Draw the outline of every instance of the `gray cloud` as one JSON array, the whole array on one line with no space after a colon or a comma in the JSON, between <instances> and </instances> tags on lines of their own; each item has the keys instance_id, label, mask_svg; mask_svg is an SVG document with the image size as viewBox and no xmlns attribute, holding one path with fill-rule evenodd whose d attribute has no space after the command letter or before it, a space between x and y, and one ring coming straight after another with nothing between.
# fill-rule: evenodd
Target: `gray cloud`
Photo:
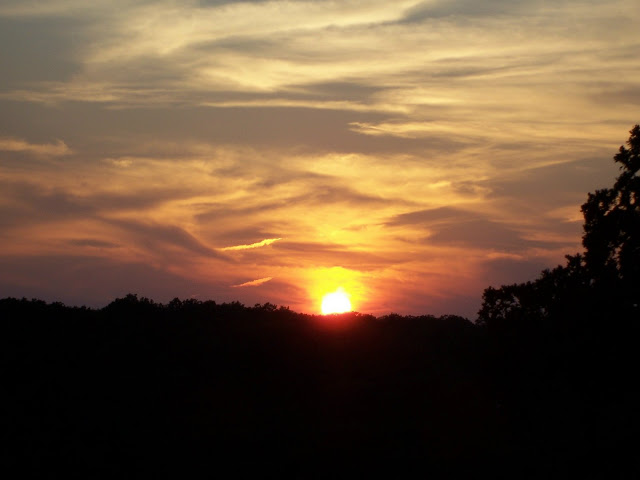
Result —
<instances>
[{"instance_id":1,"label":"gray cloud","mask_svg":"<svg viewBox=\"0 0 640 480\"><path fill-rule=\"evenodd\" d=\"M67 243L72 246L86 247L103 248L116 248L121 245L115 243L98 239L90 238L79 238L77 239L73 239L68 241Z\"/></svg>"},{"instance_id":2,"label":"gray cloud","mask_svg":"<svg viewBox=\"0 0 640 480\"><path fill-rule=\"evenodd\" d=\"M510 226L486 219L473 219L436 228L435 232L424 241L432 244L457 245L464 245L475 248L496 249L507 252L515 252L534 247L541 248L559 247L563 242L558 242L527 239L524 233Z\"/></svg>"},{"instance_id":3,"label":"gray cloud","mask_svg":"<svg viewBox=\"0 0 640 480\"><path fill-rule=\"evenodd\" d=\"M415 211L397 215L389 220L385 225L392 226L424 224L428 225L437 222L445 221L454 222L467 221L473 219L475 215L470 212L454 207L450 207L446 206L437 208Z\"/></svg>"},{"instance_id":4,"label":"gray cloud","mask_svg":"<svg viewBox=\"0 0 640 480\"><path fill-rule=\"evenodd\" d=\"M401 22L420 22L429 19L435 19L450 16L481 16L520 13L540 5L540 1L536 0L488 0L484 1L466 0L428 0L417 5L409 9Z\"/></svg>"},{"instance_id":5,"label":"gray cloud","mask_svg":"<svg viewBox=\"0 0 640 480\"><path fill-rule=\"evenodd\" d=\"M389 89L390 87L373 84L365 79L359 81L341 81L321 82L287 86L289 91L288 95L300 94L302 98L307 98L315 100L349 100L359 102L367 102L371 101L373 96L385 91Z\"/></svg>"},{"instance_id":6,"label":"gray cloud","mask_svg":"<svg viewBox=\"0 0 640 480\"><path fill-rule=\"evenodd\" d=\"M171 199L189 197L186 192L173 189L161 189L141 190L122 194L112 193L99 193L82 196L70 193L60 188L51 189L33 183L4 181L0 180L4 196L10 199L10 203L0 207L3 212L2 218L5 226L14 226L53 222L61 220L97 217L109 212L150 208Z\"/></svg>"},{"instance_id":7,"label":"gray cloud","mask_svg":"<svg viewBox=\"0 0 640 480\"><path fill-rule=\"evenodd\" d=\"M197 4L204 7L216 7L224 5L231 5L238 2L238 0L197 0ZM266 2L272 0L241 0L242 2L251 3L261 3Z\"/></svg>"},{"instance_id":8,"label":"gray cloud","mask_svg":"<svg viewBox=\"0 0 640 480\"><path fill-rule=\"evenodd\" d=\"M390 200L371 194L361 193L352 188L345 186L320 184L314 186L308 193L293 200L295 202L299 202L303 204L317 205L338 204L347 204L352 206L365 207L372 207L386 205Z\"/></svg>"},{"instance_id":9,"label":"gray cloud","mask_svg":"<svg viewBox=\"0 0 640 480\"><path fill-rule=\"evenodd\" d=\"M2 67L2 74L0 78L0 91L21 87L26 82L61 81L68 80L72 75L80 70L80 64L73 60L74 42L74 34L80 27L78 22L68 19L14 19L10 20L0 17L0 43L3 47L0 51L0 63Z\"/></svg>"},{"instance_id":10,"label":"gray cloud","mask_svg":"<svg viewBox=\"0 0 640 480\"><path fill-rule=\"evenodd\" d=\"M390 228L409 225L420 227L430 232L429 236L423 238L422 242L429 245L465 246L486 249L493 249L505 252L517 252L529 248L557 248L566 242L551 240L534 240L530 238L532 233L539 233L540 226L538 222L534 231L529 228L515 226L511 224L490 219L486 214L462 210L454 207L442 207L434 209L421 210L398 215L390 219L385 225Z\"/></svg>"},{"instance_id":11,"label":"gray cloud","mask_svg":"<svg viewBox=\"0 0 640 480\"><path fill-rule=\"evenodd\" d=\"M13 227L38 223L46 223L73 218L87 218L96 212L95 207L88 203L84 202L61 190L50 192L44 191L41 187L26 183L1 181L4 197L10 199L10 203L1 206L2 212L1 218L5 227Z\"/></svg>"},{"instance_id":12,"label":"gray cloud","mask_svg":"<svg viewBox=\"0 0 640 480\"><path fill-rule=\"evenodd\" d=\"M640 106L640 89L637 88L637 85L631 84L627 85L613 84L603 85L597 88L597 92L590 95L594 102L601 104L607 105ZM640 49L640 44L636 47Z\"/></svg>"},{"instance_id":13,"label":"gray cloud","mask_svg":"<svg viewBox=\"0 0 640 480\"><path fill-rule=\"evenodd\" d=\"M110 156L131 154L130 142L151 143L159 140L182 142L186 139L214 144L251 145L258 149L271 148L317 152L354 151L374 153L405 152L424 148L429 142L407 142L403 139L370 138L352 131L348 125L354 121L377 122L386 117L380 113L357 112L296 107L198 107L160 106L152 108L130 106L125 109L112 109L105 105L90 103L72 103L64 106L64 116L61 110L27 103L0 101L3 113L0 117L0 131L13 136L45 144L55 138L62 138L76 150L87 150L95 155L108 150ZM448 145L444 138L440 144ZM167 152L157 152L161 156Z\"/></svg>"},{"instance_id":14,"label":"gray cloud","mask_svg":"<svg viewBox=\"0 0 640 480\"><path fill-rule=\"evenodd\" d=\"M588 192L612 183L618 172L611 158L611 154L607 153L600 157L592 157L579 159L573 158L568 158L566 163L559 163L526 170L522 172L483 181L478 184L489 189L491 198L508 198L519 197L518 205L530 202L532 213L541 207L552 208L558 206L559 201L565 204L575 204L577 209L585 200Z\"/></svg>"},{"instance_id":15,"label":"gray cloud","mask_svg":"<svg viewBox=\"0 0 640 480\"><path fill-rule=\"evenodd\" d=\"M281 234L273 230L272 226L256 224L252 224L252 226L238 229L236 228L223 232L217 231L215 233L215 241L220 245L246 245L255 243L268 238L278 238Z\"/></svg>"},{"instance_id":16,"label":"gray cloud","mask_svg":"<svg viewBox=\"0 0 640 480\"><path fill-rule=\"evenodd\" d=\"M110 224L119 228L132 236L134 240L145 248L155 253L159 253L167 247L176 247L195 254L227 261L234 261L229 257L204 244L184 229L173 225L144 223L128 220L105 219L104 222Z\"/></svg>"}]
</instances>

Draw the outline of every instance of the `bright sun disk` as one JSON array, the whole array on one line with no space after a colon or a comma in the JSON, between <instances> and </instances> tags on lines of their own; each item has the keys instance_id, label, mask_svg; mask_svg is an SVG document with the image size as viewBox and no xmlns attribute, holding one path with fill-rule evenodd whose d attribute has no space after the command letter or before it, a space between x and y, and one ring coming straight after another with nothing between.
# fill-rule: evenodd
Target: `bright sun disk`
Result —
<instances>
[{"instance_id":1,"label":"bright sun disk","mask_svg":"<svg viewBox=\"0 0 640 480\"><path fill-rule=\"evenodd\" d=\"M351 311L352 306L347 294L340 286L336 291L326 294L323 298L321 308L323 314L345 313Z\"/></svg>"}]
</instances>

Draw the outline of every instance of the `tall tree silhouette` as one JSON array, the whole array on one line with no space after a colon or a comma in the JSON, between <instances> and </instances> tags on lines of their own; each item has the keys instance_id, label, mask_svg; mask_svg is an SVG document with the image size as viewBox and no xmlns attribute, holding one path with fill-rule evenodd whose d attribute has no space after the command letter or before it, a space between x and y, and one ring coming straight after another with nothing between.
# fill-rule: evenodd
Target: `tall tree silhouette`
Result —
<instances>
[{"instance_id":1,"label":"tall tree silhouette","mask_svg":"<svg viewBox=\"0 0 640 480\"><path fill-rule=\"evenodd\" d=\"M639 309L640 297L640 178L640 127L636 124L627 143L614 158L622 170L612 187L591 192L582 208L584 216L583 254L567 256L567 265L544 271L536 281L485 289L477 323L487 335L489 360L499 402L513 434L514 451L533 452L541 470L531 478L547 477L547 472L560 472L559 468L582 466L588 457L619 458L628 441L640 428L640 390L631 379L636 378L638 365L637 342L640 337ZM637 466L627 466L626 470L638 472ZM606 463L621 465L624 459Z\"/></svg>"},{"instance_id":2,"label":"tall tree silhouette","mask_svg":"<svg viewBox=\"0 0 640 480\"><path fill-rule=\"evenodd\" d=\"M584 220L583 244L585 253L567 257L567 265L544 271L537 281L486 289L483 295L483 303L478 315L478 324L499 326L505 323L517 324L552 319L567 321L571 317L584 319L588 317L602 319L603 315L631 318L639 313L640 293L640 176L640 126L636 125L630 132L628 147L621 146L614 158L622 170L612 188L601 189L588 194L587 202L582 205Z\"/></svg>"},{"instance_id":3,"label":"tall tree silhouette","mask_svg":"<svg viewBox=\"0 0 640 480\"><path fill-rule=\"evenodd\" d=\"M590 277L601 294L615 297L616 305L627 313L631 310L637 310L640 291L640 178L638 174L640 167L640 126L636 125L630 132L630 137L627 143L629 148L621 146L614 159L620 166L621 172L612 188L602 189L589 194L587 202L581 206L585 220L583 242L585 249L585 264Z\"/></svg>"}]
</instances>

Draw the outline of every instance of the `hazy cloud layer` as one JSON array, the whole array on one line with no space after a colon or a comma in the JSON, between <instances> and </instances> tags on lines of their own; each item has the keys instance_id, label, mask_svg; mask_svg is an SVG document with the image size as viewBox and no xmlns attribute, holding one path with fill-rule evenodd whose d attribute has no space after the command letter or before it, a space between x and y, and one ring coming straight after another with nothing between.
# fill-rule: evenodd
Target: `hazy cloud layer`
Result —
<instances>
[{"instance_id":1,"label":"hazy cloud layer","mask_svg":"<svg viewBox=\"0 0 640 480\"><path fill-rule=\"evenodd\" d=\"M637 0L565 0L552 3L535 0L270 1L174 0L152 1L4 0L0 5L0 214L1 293L98 304L130 290L165 301L177 295L283 304L302 311L318 311L320 296L340 285L351 291L354 309L374 313L456 313L474 316L486 285L527 280L580 249L580 207L589 191L610 185L617 172L611 158L638 119L640 66Z\"/></svg>"},{"instance_id":2,"label":"hazy cloud layer","mask_svg":"<svg viewBox=\"0 0 640 480\"><path fill-rule=\"evenodd\" d=\"M33 144L20 139L8 138L0 138L0 151L19 152L24 152L46 156L59 156L71 153L71 151L65 143L59 140L53 144Z\"/></svg>"}]
</instances>

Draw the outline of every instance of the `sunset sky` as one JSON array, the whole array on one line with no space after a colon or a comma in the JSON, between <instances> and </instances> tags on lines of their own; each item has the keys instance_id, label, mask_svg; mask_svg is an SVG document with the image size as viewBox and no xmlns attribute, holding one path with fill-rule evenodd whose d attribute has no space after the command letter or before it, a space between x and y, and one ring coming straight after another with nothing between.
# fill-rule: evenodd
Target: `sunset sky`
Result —
<instances>
[{"instance_id":1,"label":"sunset sky","mask_svg":"<svg viewBox=\"0 0 640 480\"><path fill-rule=\"evenodd\" d=\"M130 292L165 303L174 297L285 305L299 312L319 313L323 294L343 287L356 311L374 314L456 314L475 318L484 287L529 280L581 249L582 217L579 209L589 191L610 186L618 171L611 158L640 118L640 2L634 0L593 1L491 0L244 1L0 0L0 297L17 296L99 307Z\"/></svg>"}]
</instances>

